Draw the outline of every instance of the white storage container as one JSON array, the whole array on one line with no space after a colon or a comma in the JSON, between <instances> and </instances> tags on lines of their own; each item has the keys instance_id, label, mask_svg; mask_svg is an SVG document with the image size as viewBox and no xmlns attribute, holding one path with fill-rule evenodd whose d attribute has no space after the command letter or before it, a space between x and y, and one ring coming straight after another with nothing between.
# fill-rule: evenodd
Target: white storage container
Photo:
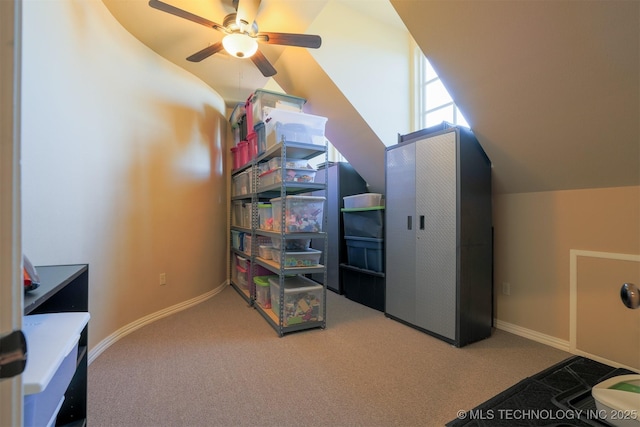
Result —
<instances>
[{"instance_id":1,"label":"white storage container","mask_svg":"<svg viewBox=\"0 0 640 427\"><path fill-rule=\"evenodd\" d=\"M267 260L271 260L272 258L272 246L270 245L260 245L259 248L259 256L264 259Z\"/></svg>"},{"instance_id":2,"label":"white storage container","mask_svg":"<svg viewBox=\"0 0 640 427\"><path fill-rule=\"evenodd\" d=\"M249 273L247 269L243 268L239 265L236 265L235 269L236 271L236 275L235 280L238 285L242 290L249 291L248 282Z\"/></svg>"},{"instance_id":3,"label":"white storage container","mask_svg":"<svg viewBox=\"0 0 640 427\"><path fill-rule=\"evenodd\" d=\"M243 202L242 205L242 217L241 226L245 228L251 228L252 225L251 222L252 207L252 203L248 202Z\"/></svg>"},{"instance_id":4,"label":"white storage container","mask_svg":"<svg viewBox=\"0 0 640 427\"><path fill-rule=\"evenodd\" d=\"M236 226L242 227L243 225L243 202L238 200L232 202L233 205L231 225Z\"/></svg>"},{"instance_id":5,"label":"white storage container","mask_svg":"<svg viewBox=\"0 0 640 427\"><path fill-rule=\"evenodd\" d=\"M272 108L297 112L301 112L304 104L306 103L306 99L285 94L261 89L257 89L250 97L249 100L252 105L252 121L251 126L254 126L264 120L265 112L265 108Z\"/></svg>"},{"instance_id":6,"label":"white storage container","mask_svg":"<svg viewBox=\"0 0 640 427\"><path fill-rule=\"evenodd\" d=\"M327 121L326 117L283 110L278 110L274 109L269 111L265 121L266 145L267 149L277 144L285 141L321 145L325 145L325 126Z\"/></svg>"},{"instance_id":7,"label":"white storage container","mask_svg":"<svg viewBox=\"0 0 640 427\"><path fill-rule=\"evenodd\" d=\"M76 369L80 334L89 321L90 315L84 311L75 313L56 313L29 315L23 318L23 331L27 340L28 358L26 368L23 374L24 395L24 426L43 426L48 424L59 410L66 390L72 379Z\"/></svg>"},{"instance_id":8,"label":"white storage container","mask_svg":"<svg viewBox=\"0 0 640 427\"><path fill-rule=\"evenodd\" d=\"M285 196L285 232L321 232L323 227L323 214L325 197L321 196ZM273 223L273 227L274 231L281 231L282 213L283 206L281 198L275 198L270 200L272 205Z\"/></svg>"},{"instance_id":9,"label":"white storage container","mask_svg":"<svg viewBox=\"0 0 640 427\"><path fill-rule=\"evenodd\" d=\"M245 233L243 237L244 241L243 242L243 252L249 256L251 256L252 252L252 237L250 233ZM258 249L260 245L267 245L271 243L271 238L264 236L256 236L256 238Z\"/></svg>"},{"instance_id":10,"label":"white storage container","mask_svg":"<svg viewBox=\"0 0 640 427\"><path fill-rule=\"evenodd\" d=\"M261 174L270 170L270 161L262 161L264 162L260 162L257 166L258 170L258 175L262 175Z\"/></svg>"},{"instance_id":11,"label":"white storage container","mask_svg":"<svg viewBox=\"0 0 640 427\"><path fill-rule=\"evenodd\" d=\"M265 230L273 230L272 205L269 203L259 203L258 206L259 224L259 228Z\"/></svg>"},{"instance_id":12,"label":"white storage container","mask_svg":"<svg viewBox=\"0 0 640 427\"><path fill-rule=\"evenodd\" d=\"M270 309L271 307L270 287L269 278L276 278L279 276L269 275L263 276L257 276L253 278L255 286L256 292L256 302L261 306L266 309Z\"/></svg>"},{"instance_id":13,"label":"white storage container","mask_svg":"<svg viewBox=\"0 0 640 427\"><path fill-rule=\"evenodd\" d=\"M233 177L233 195L244 195L249 194L251 189L250 186L251 183L249 171L248 170L234 176Z\"/></svg>"},{"instance_id":14,"label":"white storage container","mask_svg":"<svg viewBox=\"0 0 640 427\"><path fill-rule=\"evenodd\" d=\"M378 193L364 193L355 195L343 197L344 205L344 209L374 207L381 206L382 199L382 195Z\"/></svg>"},{"instance_id":15,"label":"white storage container","mask_svg":"<svg viewBox=\"0 0 640 427\"><path fill-rule=\"evenodd\" d=\"M285 250L290 251L304 251L310 248L311 239L291 239L285 238ZM272 237L271 239L272 245L275 249L279 250L281 246L281 237Z\"/></svg>"},{"instance_id":16,"label":"white storage container","mask_svg":"<svg viewBox=\"0 0 640 427\"><path fill-rule=\"evenodd\" d=\"M234 109L231 114L230 117L229 121L232 127L238 127L240 123L241 118L245 115L245 104L243 103L238 103L234 108Z\"/></svg>"},{"instance_id":17,"label":"white storage container","mask_svg":"<svg viewBox=\"0 0 640 427\"><path fill-rule=\"evenodd\" d=\"M285 169L284 182L314 182L316 174L316 170L306 169ZM281 168L270 170L260 175L259 188L262 189L268 186L281 183L283 178Z\"/></svg>"},{"instance_id":18,"label":"white storage container","mask_svg":"<svg viewBox=\"0 0 640 427\"><path fill-rule=\"evenodd\" d=\"M236 264L243 269L246 270L249 268L249 260L243 257L236 254L235 256L236 258Z\"/></svg>"},{"instance_id":19,"label":"white storage container","mask_svg":"<svg viewBox=\"0 0 640 427\"><path fill-rule=\"evenodd\" d=\"M235 230L231 230L232 244L232 248L238 250L243 251L244 235L246 233Z\"/></svg>"},{"instance_id":20,"label":"white storage container","mask_svg":"<svg viewBox=\"0 0 640 427\"><path fill-rule=\"evenodd\" d=\"M232 225L247 228L251 228L251 214L252 204L247 202L237 200L233 202L233 206Z\"/></svg>"},{"instance_id":21,"label":"white storage container","mask_svg":"<svg viewBox=\"0 0 640 427\"><path fill-rule=\"evenodd\" d=\"M298 267L314 267L318 266L322 251L313 249L306 249L308 250L296 251L284 251L284 264L285 268ZM281 255L279 251L272 249L272 257L276 264L280 264Z\"/></svg>"},{"instance_id":22,"label":"white storage container","mask_svg":"<svg viewBox=\"0 0 640 427\"><path fill-rule=\"evenodd\" d=\"M285 168L298 169L305 169L316 170L308 165L308 160L304 159L287 158L285 162ZM278 169L282 167L282 157L275 157L268 160L268 169L263 171L264 172L268 170Z\"/></svg>"},{"instance_id":23,"label":"white storage container","mask_svg":"<svg viewBox=\"0 0 640 427\"><path fill-rule=\"evenodd\" d=\"M323 287L315 282L302 276L293 276L284 278L284 305L283 309L284 313L282 322L284 326L292 325L310 321L322 321L323 317ZM280 277L269 277L272 311L279 317L280 315Z\"/></svg>"}]
</instances>

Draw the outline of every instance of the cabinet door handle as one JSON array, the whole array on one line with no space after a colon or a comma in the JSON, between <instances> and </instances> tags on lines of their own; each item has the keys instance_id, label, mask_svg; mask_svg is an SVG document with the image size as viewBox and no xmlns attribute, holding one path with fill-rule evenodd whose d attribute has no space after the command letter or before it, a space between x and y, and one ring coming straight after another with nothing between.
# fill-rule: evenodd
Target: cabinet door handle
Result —
<instances>
[{"instance_id":1,"label":"cabinet door handle","mask_svg":"<svg viewBox=\"0 0 640 427\"><path fill-rule=\"evenodd\" d=\"M412 216L408 216L407 219L407 228L408 230L412 230Z\"/></svg>"},{"instance_id":2,"label":"cabinet door handle","mask_svg":"<svg viewBox=\"0 0 640 427\"><path fill-rule=\"evenodd\" d=\"M425 217L424 215L420 215L420 230L424 230L425 228Z\"/></svg>"}]
</instances>

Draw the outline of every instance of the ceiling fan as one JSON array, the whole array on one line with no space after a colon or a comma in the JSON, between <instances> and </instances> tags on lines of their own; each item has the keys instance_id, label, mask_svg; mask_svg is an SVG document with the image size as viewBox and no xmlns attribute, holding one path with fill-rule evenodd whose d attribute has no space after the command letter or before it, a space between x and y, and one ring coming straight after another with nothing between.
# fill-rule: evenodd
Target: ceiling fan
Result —
<instances>
[{"instance_id":1,"label":"ceiling fan","mask_svg":"<svg viewBox=\"0 0 640 427\"><path fill-rule=\"evenodd\" d=\"M265 77L276 75L276 70L258 48L258 42L270 44L311 48L319 48L321 44L321 36L315 35L268 32L259 32L255 17L261 0L234 0L237 12L226 15L221 25L159 0L149 0L149 5L154 8L219 31L225 34L223 40L215 43L193 54L186 59L192 62L199 62L224 49L233 56L240 58L250 58Z\"/></svg>"}]
</instances>

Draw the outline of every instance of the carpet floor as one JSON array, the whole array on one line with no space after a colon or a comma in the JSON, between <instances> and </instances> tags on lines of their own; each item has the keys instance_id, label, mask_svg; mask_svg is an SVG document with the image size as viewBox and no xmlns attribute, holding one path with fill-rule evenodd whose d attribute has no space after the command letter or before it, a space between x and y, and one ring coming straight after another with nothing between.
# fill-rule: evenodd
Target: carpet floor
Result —
<instances>
[{"instance_id":1,"label":"carpet floor","mask_svg":"<svg viewBox=\"0 0 640 427\"><path fill-rule=\"evenodd\" d=\"M280 338L271 326L231 288L225 288L221 293L198 305L155 322L131 333L114 344L93 361L88 370L88 424L94 426L443 426L462 410L468 410L524 379L571 356L566 352L496 329L490 338L458 348L386 317L382 313L327 291L327 327L294 333Z\"/></svg>"}]
</instances>

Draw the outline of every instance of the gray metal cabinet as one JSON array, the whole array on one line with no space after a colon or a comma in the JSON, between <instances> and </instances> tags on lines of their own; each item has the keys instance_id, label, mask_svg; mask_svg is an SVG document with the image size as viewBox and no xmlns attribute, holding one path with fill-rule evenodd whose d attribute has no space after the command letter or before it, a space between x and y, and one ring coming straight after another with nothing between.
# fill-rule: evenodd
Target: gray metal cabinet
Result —
<instances>
[{"instance_id":1,"label":"gray metal cabinet","mask_svg":"<svg viewBox=\"0 0 640 427\"><path fill-rule=\"evenodd\" d=\"M436 132L417 132L399 137L399 144L386 149L386 298L385 311L386 315L458 346L462 346L490 336L492 323L492 232L491 209L491 163L474 135L465 128L448 127Z\"/></svg>"}]
</instances>

